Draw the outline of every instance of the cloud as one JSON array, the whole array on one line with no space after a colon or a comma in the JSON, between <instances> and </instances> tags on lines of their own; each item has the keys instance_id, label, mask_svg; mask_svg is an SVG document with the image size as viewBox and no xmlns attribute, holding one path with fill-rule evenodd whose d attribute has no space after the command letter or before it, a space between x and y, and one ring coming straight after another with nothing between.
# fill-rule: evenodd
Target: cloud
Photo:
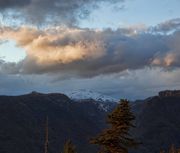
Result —
<instances>
[{"instance_id":1,"label":"cloud","mask_svg":"<svg viewBox=\"0 0 180 153\"><path fill-rule=\"evenodd\" d=\"M153 60L152 59L152 64L157 65L164 67L170 67L168 68L176 67L180 67L180 60L179 62L180 54L180 44L179 46L180 38L180 31L177 31L172 34L173 35L168 36L168 38L166 42L168 44L166 44L169 48L168 52L161 53L157 53Z\"/></svg>"},{"instance_id":2,"label":"cloud","mask_svg":"<svg viewBox=\"0 0 180 153\"><path fill-rule=\"evenodd\" d=\"M36 28L24 27L19 28L1 27L0 30L1 34L0 39L5 40L12 39L16 41L17 45L25 50L27 55L26 58L18 63L10 63L4 62L0 64L1 71L14 74L40 74L57 73L62 77L83 77L85 78L122 72L127 69L132 70L141 69L145 67L154 67L159 66L167 69L178 68L180 65L179 59L180 55L180 49L179 45L180 37L180 32L177 30L169 35L149 32L148 30L140 29L128 28L113 30L109 29L103 30L98 30L74 28L67 28L57 27L41 30Z\"/></svg>"},{"instance_id":3,"label":"cloud","mask_svg":"<svg viewBox=\"0 0 180 153\"><path fill-rule=\"evenodd\" d=\"M46 67L50 69L57 66L61 67L64 65L74 62L97 59L105 54L104 44L100 39L96 39L93 35L97 32L91 31L88 32L80 29L63 29L59 28L53 29L49 29L42 31L35 29L30 28L26 28L14 29L5 27L1 29L1 34L0 39L12 39L16 41L18 46L24 48L26 51L27 55L26 59L15 65L16 66L22 65L25 66L22 70L28 73L31 68L37 67L39 69L36 71L46 71ZM3 65L10 65L10 63L7 63ZM14 70L17 68L13 68ZM57 69L59 68L54 68Z\"/></svg>"},{"instance_id":4,"label":"cloud","mask_svg":"<svg viewBox=\"0 0 180 153\"><path fill-rule=\"evenodd\" d=\"M29 5L31 1L32 0L1 0L0 3L0 9L4 10L3 9L18 7L22 7L26 5Z\"/></svg>"},{"instance_id":5,"label":"cloud","mask_svg":"<svg viewBox=\"0 0 180 153\"><path fill-rule=\"evenodd\" d=\"M70 92L75 90L84 89L102 93L119 99L122 98L127 98L132 100L141 99L156 95L159 91L169 89L180 89L180 79L179 77L180 73L180 69L176 69L171 71L166 71L162 68L149 68L145 67L144 69L136 70L131 71L127 70L120 73L108 75L93 77L95 78L86 78L82 79L74 78L70 79L66 78L65 80L56 80L56 77L58 77L58 74L51 75L42 74L44 75L10 75L0 74L0 95L4 94L7 95L17 95L21 94L28 93L35 90L35 91L47 93L52 92L63 93L66 91Z\"/></svg>"},{"instance_id":6,"label":"cloud","mask_svg":"<svg viewBox=\"0 0 180 153\"><path fill-rule=\"evenodd\" d=\"M179 30L180 28L180 18L176 18L174 19L168 20L157 25L158 26L152 27L151 26L152 30L152 31L159 32L165 32L163 33L171 32L175 30Z\"/></svg>"},{"instance_id":7,"label":"cloud","mask_svg":"<svg viewBox=\"0 0 180 153\"><path fill-rule=\"evenodd\" d=\"M122 2L125 0L1 0L0 3L0 10L4 15L5 20L6 19L8 15L9 17L17 20L18 19L22 21L23 20L28 23L42 25L46 23L55 23L67 25L73 25L77 22L78 18L82 18L88 16L91 10L97 8L99 3L104 2L113 3Z\"/></svg>"}]
</instances>

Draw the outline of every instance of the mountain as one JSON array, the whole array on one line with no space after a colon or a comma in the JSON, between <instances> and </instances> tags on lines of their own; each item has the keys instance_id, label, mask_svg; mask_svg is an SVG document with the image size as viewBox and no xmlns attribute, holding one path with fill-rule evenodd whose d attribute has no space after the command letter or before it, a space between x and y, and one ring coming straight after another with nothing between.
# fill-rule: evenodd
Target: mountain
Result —
<instances>
[{"instance_id":1,"label":"mountain","mask_svg":"<svg viewBox=\"0 0 180 153\"><path fill-rule=\"evenodd\" d=\"M96 153L97 149L95 145L90 145L88 142L90 138L97 135L100 131L106 127L105 119L107 115L117 104L112 102L102 102L91 99L87 99L75 101L63 94L57 93L44 94L36 92L29 93L31 94L16 96L0 96L0 153L44 153L45 122L47 115L49 119L49 153L59 152L62 150L64 142L70 138L77 147L79 153ZM175 144L178 148L180 145L180 110L180 91L163 91L156 96L148 98L144 100L139 100L131 103L132 110L136 116L136 128L131 131L132 133L142 144L139 149L131 151L134 153L138 152L145 153L157 153L162 148L167 149L171 144Z\"/></svg>"},{"instance_id":2,"label":"mountain","mask_svg":"<svg viewBox=\"0 0 180 153\"><path fill-rule=\"evenodd\" d=\"M101 93L92 91L91 90L81 89L82 90L70 91L65 92L66 95L72 99L76 101L83 100L92 99L96 101L105 102L118 102L118 99L114 98L110 96L105 95Z\"/></svg>"},{"instance_id":3,"label":"mountain","mask_svg":"<svg viewBox=\"0 0 180 153\"><path fill-rule=\"evenodd\" d=\"M170 145L174 144L175 146L180 147L180 90L176 90L172 91L169 90L165 91L159 92L159 95L152 97L149 98L142 101L136 101L134 106L133 104L133 110L136 116L136 129L132 132L139 140L142 144L138 151L136 152L147 153L155 153L160 152L160 149L164 149L167 150Z\"/></svg>"},{"instance_id":4,"label":"mountain","mask_svg":"<svg viewBox=\"0 0 180 153\"><path fill-rule=\"evenodd\" d=\"M44 153L44 139L45 135L44 131L45 127L45 120L48 115L49 121L49 152L60 152L62 149L64 144L67 139L71 139L77 146L78 152L85 153L83 152L90 153L95 152L96 148L88 143L89 139L93 136L100 132L103 127L105 127L105 120L106 112L101 108L99 104L92 100L90 101L87 100L83 102L75 102L65 95L57 93L47 94L33 92L27 95L17 96L0 96L0 153Z\"/></svg>"}]
</instances>

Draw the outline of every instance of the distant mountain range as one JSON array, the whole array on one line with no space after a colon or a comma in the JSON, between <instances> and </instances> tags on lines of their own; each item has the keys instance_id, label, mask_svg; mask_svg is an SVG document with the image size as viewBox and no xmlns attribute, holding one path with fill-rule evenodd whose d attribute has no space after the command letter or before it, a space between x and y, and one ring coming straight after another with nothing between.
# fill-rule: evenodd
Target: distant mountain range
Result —
<instances>
[{"instance_id":1,"label":"distant mountain range","mask_svg":"<svg viewBox=\"0 0 180 153\"><path fill-rule=\"evenodd\" d=\"M64 143L67 139L71 139L76 145L79 153L97 153L97 147L88 143L89 139L94 136L107 126L105 122L106 116L117 104L116 102L109 100L104 100L102 97L100 100L90 96L89 98L84 97L76 98L69 97L63 94L58 93L44 94L36 92L33 92L29 94L20 96L0 96L0 153L44 153L45 122L47 115L49 119L49 153L57 153L61 151ZM157 153L162 148L166 149L168 147L173 144L179 147L180 143L180 91L163 91L156 96L148 98L144 100L139 100L131 103L132 107L132 110L136 116L136 129L132 130L132 134L142 143L141 147L137 150L131 151L137 153ZM97 95L93 93L92 96Z\"/></svg>"}]
</instances>

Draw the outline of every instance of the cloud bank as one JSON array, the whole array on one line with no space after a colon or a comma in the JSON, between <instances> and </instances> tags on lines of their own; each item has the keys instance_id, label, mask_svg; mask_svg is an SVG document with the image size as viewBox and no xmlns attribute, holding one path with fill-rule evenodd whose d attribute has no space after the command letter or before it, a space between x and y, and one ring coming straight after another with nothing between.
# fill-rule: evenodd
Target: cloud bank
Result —
<instances>
[{"instance_id":1,"label":"cloud bank","mask_svg":"<svg viewBox=\"0 0 180 153\"><path fill-rule=\"evenodd\" d=\"M160 68L145 68L140 70L128 71L128 70L121 73L110 75L98 76L93 78L89 78L79 79L75 78L62 80L56 80L56 75L9 75L0 74L0 94L11 95L17 95L21 94L28 93L35 90L40 92L47 93L53 92L62 93L66 91L75 91L83 89L90 90L114 97L118 99L123 98L127 98L132 100L141 99L156 95L159 91L167 89L172 89L172 90L180 88L180 79L179 77L180 73L180 69L176 69L172 71L165 71Z\"/></svg>"},{"instance_id":2,"label":"cloud bank","mask_svg":"<svg viewBox=\"0 0 180 153\"><path fill-rule=\"evenodd\" d=\"M103 30L97 30L74 28L67 28L57 27L41 30L36 28L24 27L19 28L5 27L1 27L0 30L1 33L0 40L4 41L10 39L15 40L18 46L24 49L27 55L26 58L18 63L8 63L1 60L1 71L13 74L39 74L58 73L62 75L74 77L83 77L85 78L121 72L125 70L132 70L141 69L145 67L154 67L158 66L167 69L179 68L180 64L179 57L180 59L180 48L179 44L180 40L180 31L176 30L169 34L162 34L153 32L146 29L128 28L113 30L109 29Z\"/></svg>"}]
</instances>

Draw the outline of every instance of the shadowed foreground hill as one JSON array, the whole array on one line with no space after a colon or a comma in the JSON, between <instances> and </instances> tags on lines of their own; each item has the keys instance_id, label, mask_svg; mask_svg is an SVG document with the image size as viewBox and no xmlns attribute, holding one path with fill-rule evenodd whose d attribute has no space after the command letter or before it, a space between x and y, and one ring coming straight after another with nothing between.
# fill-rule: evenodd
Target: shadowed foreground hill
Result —
<instances>
[{"instance_id":1,"label":"shadowed foreground hill","mask_svg":"<svg viewBox=\"0 0 180 153\"><path fill-rule=\"evenodd\" d=\"M106 110L110 111L115 105L115 103L107 103L103 104L92 100L87 100L76 102L73 101L63 94L42 94L34 92L33 93L20 96L0 96L0 153L44 153L44 130L46 115L49 119L49 153L58 153L62 150L62 146L65 141L70 138L77 147L79 153L95 153L96 149L94 145L88 144L88 139L100 132L105 126L105 118L107 114ZM137 128L131 132L144 144L136 151L143 153L157 153L160 149L169 147L172 143L179 147L180 145L180 96L177 91L165 91L167 92L160 93L159 96L152 97L145 100L139 101L132 103L132 109L136 116L136 122Z\"/></svg>"}]
</instances>

